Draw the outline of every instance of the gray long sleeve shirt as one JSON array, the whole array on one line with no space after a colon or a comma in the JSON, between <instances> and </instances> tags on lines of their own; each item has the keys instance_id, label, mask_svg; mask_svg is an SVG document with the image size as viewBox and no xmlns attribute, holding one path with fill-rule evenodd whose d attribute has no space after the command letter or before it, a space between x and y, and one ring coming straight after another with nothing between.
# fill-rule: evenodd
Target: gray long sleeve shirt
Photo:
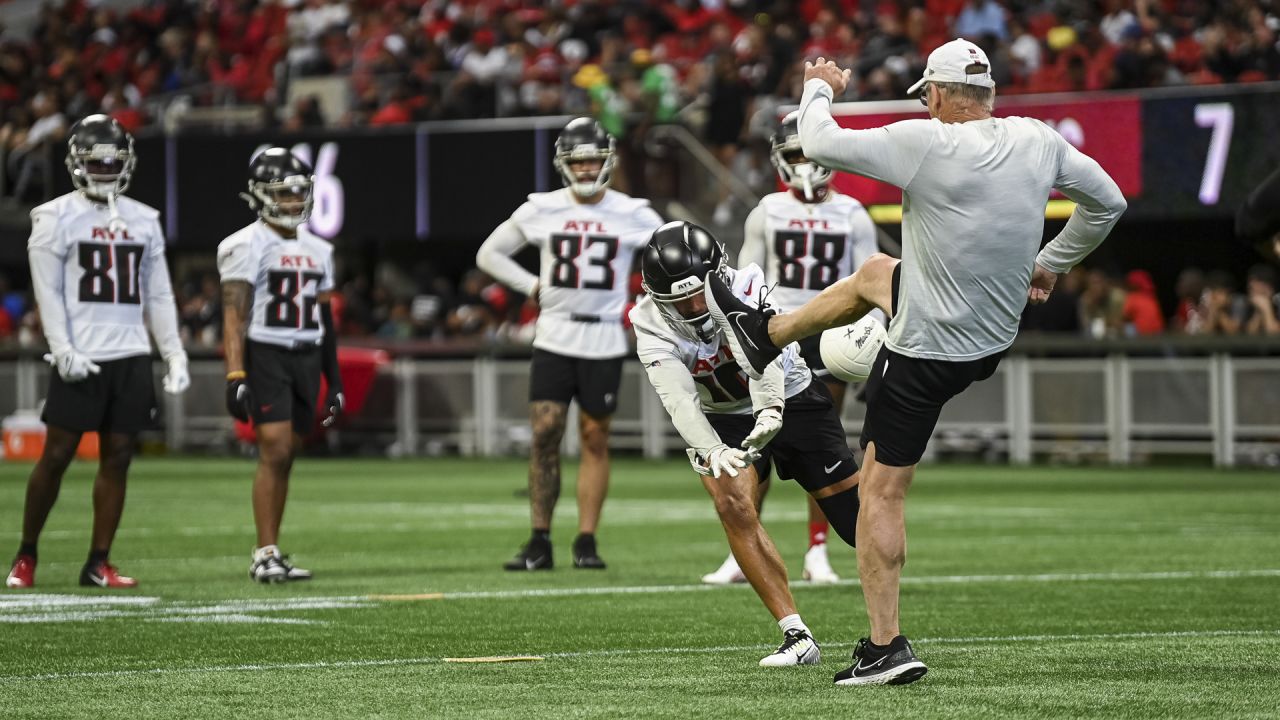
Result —
<instances>
[{"instance_id":1,"label":"gray long sleeve shirt","mask_svg":"<svg viewBox=\"0 0 1280 720\"><path fill-rule=\"evenodd\" d=\"M909 120L870 130L841 129L830 114L831 86L817 79L806 82L800 108L800 136L805 155L819 164L893 184L903 189L903 252L897 313L890 325L887 344L894 351L910 357L957 361L977 359L1006 349L1014 341L1035 263L1057 273L1067 272L1103 241L1127 205L1117 185L1095 161L1075 149L1050 127L1035 119L1012 117L953 123L930 120ZM1078 204L1063 231L1040 251L1046 201L1054 187Z\"/></svg>"}]
</instances>

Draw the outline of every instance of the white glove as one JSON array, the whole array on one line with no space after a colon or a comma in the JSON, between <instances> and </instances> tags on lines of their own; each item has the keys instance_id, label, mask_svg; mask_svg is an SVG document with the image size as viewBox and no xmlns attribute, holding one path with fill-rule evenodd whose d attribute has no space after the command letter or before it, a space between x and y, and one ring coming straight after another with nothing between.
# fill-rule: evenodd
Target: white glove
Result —
<instances>
[{"instance_id":1,"label":"white glove","mask_svg":"<svg viewBox=\"0 0 1280 720\"><path fill-rule=\"evenodd\" d=\"M755 424L751 432L742 442L741 447L758 453L773 439L783 426L783 414L775 408L770 407L763 410L756 416Z\"/></svg>"},{"instance_id":2,"label":"white glove","mask_svg":"<svg viewBox=\"0 0 1280 720\"><path fill-rule=\"evenodd\" d=\"M43 357L44 361L56 368L61 378L66 382L78 382L84 380L90 375L97 375L101 368L86 356L75 350L71 350L58 356L47 352Z\"/></svg>"},{"instance_id":3,"label":"white glove","mask_svg":"<svg viewBox=\"0 0 1280 720\"><path fill-rule=\"evenodd\" d=\"M708 468L711 477L718 477L723 474L733 477L738 477L738 469L746 467L759 456L752 452L730 447L722 444L711 449L706 455Z\"/></svg>"},{"instance_id":4,"label":"white glove","mask_svg":"<svg viewBox=\"0 0 1280 720\"><path fill-rule=\"evenodd\" d=\"M188 368L188 360L184 354L170 358L167 363L168 369L162 381L162 385L165 392L174 395L181 394L189 388L191 383Z\"/></svg>"}]
</instances>

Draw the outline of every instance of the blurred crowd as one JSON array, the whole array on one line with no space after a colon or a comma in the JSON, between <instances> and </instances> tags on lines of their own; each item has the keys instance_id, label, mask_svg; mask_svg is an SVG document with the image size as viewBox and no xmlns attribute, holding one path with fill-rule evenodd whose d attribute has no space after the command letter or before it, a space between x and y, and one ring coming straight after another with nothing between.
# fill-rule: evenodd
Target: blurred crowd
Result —
<instances>
[{"instance_id":1,"label":"blurred crowd","mask_svg":"<svg viewBox=\"0 0 1280 720\"><path fill-rule=\"evenodd\" d=\"M636 126L673 119L682 108L697 105L707 140L714 146L738 140L755 112L798 97L803 61L822 55L855 69L848 99L900 98L919 73L931 48L961 35L986 47L1002 94L1272 80L1280 78L1280 0L601 0L150 0L110 5L92 0L46 4L29 38L5 32L0 50L0 143L12 162L77 118L98 110L113 115L131 130L152 122L177 97L184 105L260 104L286 129L325 125L387 125L427 119L594 112L619 137ZM347 111L328 118L317 95L289 95L289 85L303 78L334 75L349 78Z\"/></svg>"},{"instance_id":2,"label":"blurred crowd","mask_svg":"<svg viewBox=\"0 0 1280 720\"><path fill-rule=\"evenodd\" d=\"M1073 334L1096 338L1146 336L1167 333L1194 335L1280 335L1280 285L1275 268L1267 265L1257 265L1250 269L1242 288L1237 277L1220 270L1205 272L1197 268L1186 268L1178 275L1174 289L1175 305L1170 313L1162 306L1151 274L1145 270L1132 270L1122 276L1099 269L1077 268L1062 278L1046 304L1028 307L1022 318L1023 330Z\"/></svg>"}]
</instances>

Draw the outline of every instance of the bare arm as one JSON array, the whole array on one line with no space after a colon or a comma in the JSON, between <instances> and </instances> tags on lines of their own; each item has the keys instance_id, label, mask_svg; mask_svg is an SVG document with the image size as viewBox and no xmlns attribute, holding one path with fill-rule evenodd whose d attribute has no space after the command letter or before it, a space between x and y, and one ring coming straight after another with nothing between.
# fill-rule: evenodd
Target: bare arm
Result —
<instances>
[{"instance_id":1,"label":"bare arm","mask_svg":"<svg viewBox=\"0 0 1280 720\"><path fill-rule=\"evenodd\" d=\"M223 318L223 343L227 375L245 372L244 356L245 338L252 306L253 286L246 281L232 280L222 282Z\"/></svg>"}]
</instances>

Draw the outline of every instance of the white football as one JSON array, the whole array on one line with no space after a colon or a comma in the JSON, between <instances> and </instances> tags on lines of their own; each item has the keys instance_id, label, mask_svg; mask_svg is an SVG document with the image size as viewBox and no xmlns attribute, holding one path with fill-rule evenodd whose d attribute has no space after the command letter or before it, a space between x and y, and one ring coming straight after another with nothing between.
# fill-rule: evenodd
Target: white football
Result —
<instances>
[{"instance_id":1,"label":"white football","mask_svg":"<svg viewBox=\"0 0 1280 720\"><path fill-rule=\"evenodd\" d=\"M820 355L826 367L836 378L848 382L863 382L871 373L872 367L886 339L886 331L876 317L866 316L852 324L825 330L820 339Z\"/></svg>"}]
</instances>

